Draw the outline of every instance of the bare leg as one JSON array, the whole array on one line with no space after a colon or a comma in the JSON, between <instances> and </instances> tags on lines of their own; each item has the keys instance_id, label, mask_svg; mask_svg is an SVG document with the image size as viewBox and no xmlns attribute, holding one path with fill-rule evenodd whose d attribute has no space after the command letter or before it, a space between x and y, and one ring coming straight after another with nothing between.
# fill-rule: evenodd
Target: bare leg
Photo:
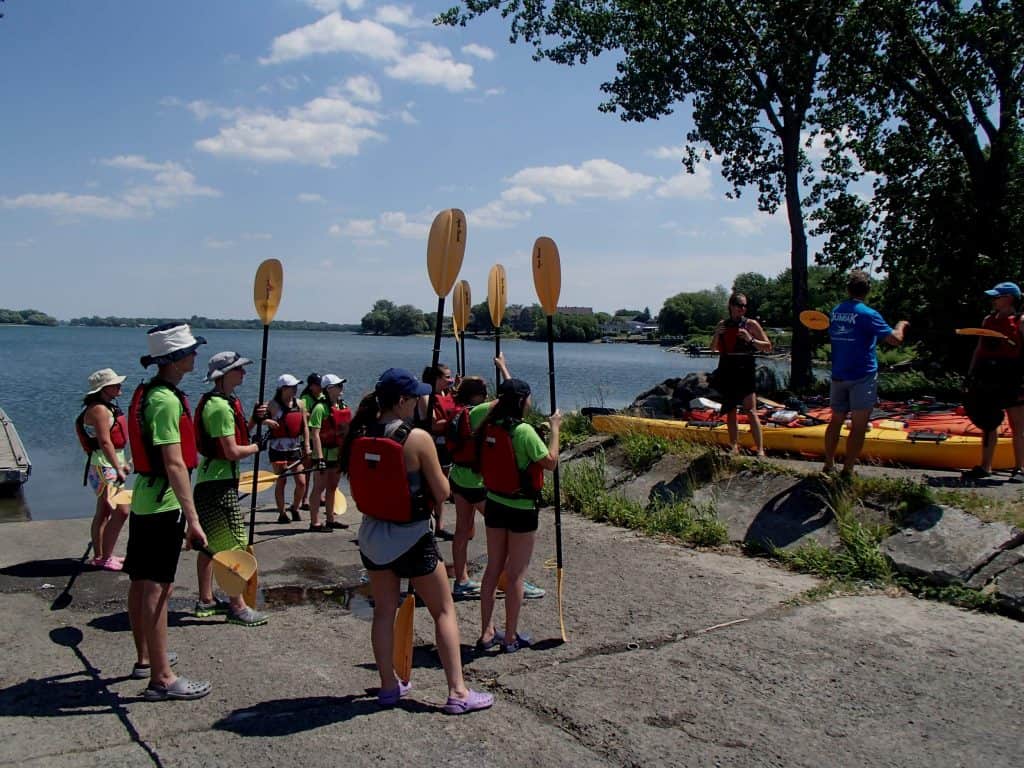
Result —
<instances>
[{"instance_id":1,"label":"bare leg","mask_svg":"<svg viewBox=\"0 0 1024 768\"><path fill-rule=\"evenodd\" d=\"M425 576L415 578L411 581L418 595L422 598L435 622L435 638L440 659L445 672L450 697L464 698L469 695L464 680L461 659L459 630L453 600L448 585L444 564L439 562L432 573Z\"/></svg>"},{"instance_id":2,"label":"bare leg","mask_svg":"<svg viewBox=\"0 0 1024 768\"><path fill-rule=\"evenodd\" d=\"M490 641L494 635L493 612L498 579L504 569L508 551L508 530L500 528L486 528L488 562L483 576L480 599L481 603L481 626L480 639L485 643ZM508 591L505 598L508 599Z\"/></svg>"},{"instance_id":3,"label":"bare leg","mask_svg":"<svg viewBox=\"0 0 1024 768\"><path fill-rule=\"evenodd\" d=\"M833 410L832 415L825 434L824 459L824 470L829 471L833 469L834 465L834 460L840 437L841 430L847 414L847 411L839 411Z\"/></svg>"},{"instance_id":4,"label":"bare leg","mask_svg":"<svg viewBox=\"0 0 1024 768\"><path fill-rule=\"evenodd\" d=\"M535 532L525 533L518 533L508 532L508 553L505 567L508 583L506 587L506 642L510 643L515 640L523 598L525 573L529 564L534 546Z\"/></svg>"},{"instance_id":5,"label":"bare leg","mask_svg":"<svg viewBox=\"0 0 1024 768\"><path fill-rule=\"evenodd\" d=\"M850 474L857 462L862 449L872 408L851 411L851 425L850 432L847 438L844 460L844 473Z\"/></svg>"},{"instance_id":6,"label":"bare leg","mask_svg":"<svg viewBox=\"0 0 1024 768\"><path fill-rule=\"evenodd\" d=\"M748 416L749 429L757 456L762 457L765 455L761 425L756 408L756 393L750 393L744 400L742 406Z\"/></svg>"},{"instance_id":7,"label":"bare leg","mask_svg":"<svg viewBox=\"0 0 1024 768\"><path fill-rule=\"evenodd\" d=\"M399 593L400 581L392 571L369 570L368 574L374 603L373 616L371 628L371 643L381 682L381 691L391 691L399 685L394 670L394 625L399 603Z\"/></svg>"},{"instance_id":8,"label":"bare leg","mask_svg":"<svg viewBox=\"0 0 1024 768\"><path fill-rule=\"evenodd\" d=\"M130 513L130 506L122 504L112 508L107 519L106 524L103 528L101 537L104 557L108 557L113 556L117 540L122 529Z\"/></svg>"}]
</instances>

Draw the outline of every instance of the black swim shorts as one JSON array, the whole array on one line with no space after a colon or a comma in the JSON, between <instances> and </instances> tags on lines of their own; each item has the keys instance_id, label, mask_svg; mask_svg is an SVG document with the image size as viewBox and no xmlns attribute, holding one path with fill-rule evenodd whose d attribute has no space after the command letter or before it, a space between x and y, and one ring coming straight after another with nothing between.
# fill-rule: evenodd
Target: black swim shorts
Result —
<instances>
[{"instance_id":1,"label":"black swim shorts","mask_svg":"<svg viewBox=\"0 0 1024 768\"><path fill-rule=\"evenodd\" d=\"M535 507L531 510L509 507L488 497L484 512L485 524L486 528L505 529L512 533L530 533L536 531L539 525L539 510Z\"/></svg>"},{"instance_id":2,"label":"black swim shorts","mask_svg":"<svg viewBox=\"0 0 1024 768\"><path fill-rule=\"evenodd\" d=\"M174 583L185 531L185 519L180 509L142 515L131 513L129 519L129 534L126 557L123 568L133 582L143 580L166 584Z\"/></svg>"},{"instance_id":3,"label":"black swim shorts","mask_svg":"<svg viewBox=\"0 0 1024 768\"><path fill-rule=\"evenodd\" d=\"M376 564L371 561L360 552L360 556L363 564L368 571L379 571L390 570L400 578L415 578L433 573L440 561L440 556L433 535L429 532L422 537L407 551L390 563L384 564Z\"/></svg>"}]
</instances>

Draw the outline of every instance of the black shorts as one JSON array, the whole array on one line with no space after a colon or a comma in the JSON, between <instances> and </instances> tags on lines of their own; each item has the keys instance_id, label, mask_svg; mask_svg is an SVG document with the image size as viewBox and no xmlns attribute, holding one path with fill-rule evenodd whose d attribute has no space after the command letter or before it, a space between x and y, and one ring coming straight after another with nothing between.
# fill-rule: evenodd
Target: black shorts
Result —
<instances>
[{"instance_id":1,"label":"black shorts","mask_svg":"<svg viewBox=\"0 0 1024 768\"><path fill-rule=\"evenodd\" d=\"M536 506L531 510L513 508L500 503L488 497L484 512L485 524L487 528L505 529L513 533L528 533L535 532L539 525L539 512Z\"/></svg>"},{"instance_id":2,"label":"black shorts","mask_svg":"<svg viewBox=\"0 0 1024 768\"><path fill-rule=\"evenodd\" d=\"M386 564L377 564L372 562L360 552L360 557L365 568L369 571L379 571L390 570L400 578L414 578L431 574L437 568L440 558L436 543L432 534L428 532L422 537L407 551L394 561Z\"/></svg>"},{"instance_id":3,"label":"black shorts","mask_svg":"<svg viewBox=\"0 0 1024 768\"><path fill-rule=\"evenodd\" d=\"M460 496L466 501L471 504L477 504L485 500L487 495L487 491L485 487L475 488L466 488L452 481L450 484L452 494Z\"/></svg>"},{"instance_id":4,"label":"black shorts","mask_svg":"<svg viewBox=\"0 0 1024 768\"><path fill-rule=\"evenodd\" d=\"M129 520L129 533L126 557L123 568L133 582L143 580L166 584L174 583L185 531L185 519L180 509L143 515L131 513Z\"/></svg>"}]
</instances>

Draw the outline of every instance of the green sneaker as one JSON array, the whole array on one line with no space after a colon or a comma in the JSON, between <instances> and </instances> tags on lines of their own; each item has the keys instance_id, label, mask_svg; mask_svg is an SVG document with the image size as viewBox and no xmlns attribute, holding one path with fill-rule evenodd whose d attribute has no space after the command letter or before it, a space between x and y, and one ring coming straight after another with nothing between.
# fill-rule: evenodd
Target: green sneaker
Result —
<instances>
[{"instance_id":1,"label":"green sneaker","mask_svg":"<svg viewBox=\"0 0 1024 768\"><path fill-rule=\"evenodd\" d=\"M217 599L208 603L201 601L196 601L194 609L194 616L198 618L204 618L219 615L225 615L229 613L230 607L230 603L224 600Z\"/></svg>"}]
</instances>

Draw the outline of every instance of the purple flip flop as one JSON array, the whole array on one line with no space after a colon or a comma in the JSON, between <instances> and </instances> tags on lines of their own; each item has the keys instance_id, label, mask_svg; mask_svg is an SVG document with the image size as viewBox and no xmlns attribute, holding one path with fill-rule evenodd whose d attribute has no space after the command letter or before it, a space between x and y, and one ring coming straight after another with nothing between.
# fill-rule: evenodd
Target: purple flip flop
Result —
<instances>
[{"instance_id":1,"label":"purple flip flop","mask_svg":"<svg viewBox=\"0 0 1024 768\"><path fill-rule=\"evenodd\" d=\"M469 690L466 698L462 699L455 697L449 697L444 705L443 710L446 714L457 715L487 709L493 706L494 700L493 696L490 694Z\"/></svg>"}]
</instances>

